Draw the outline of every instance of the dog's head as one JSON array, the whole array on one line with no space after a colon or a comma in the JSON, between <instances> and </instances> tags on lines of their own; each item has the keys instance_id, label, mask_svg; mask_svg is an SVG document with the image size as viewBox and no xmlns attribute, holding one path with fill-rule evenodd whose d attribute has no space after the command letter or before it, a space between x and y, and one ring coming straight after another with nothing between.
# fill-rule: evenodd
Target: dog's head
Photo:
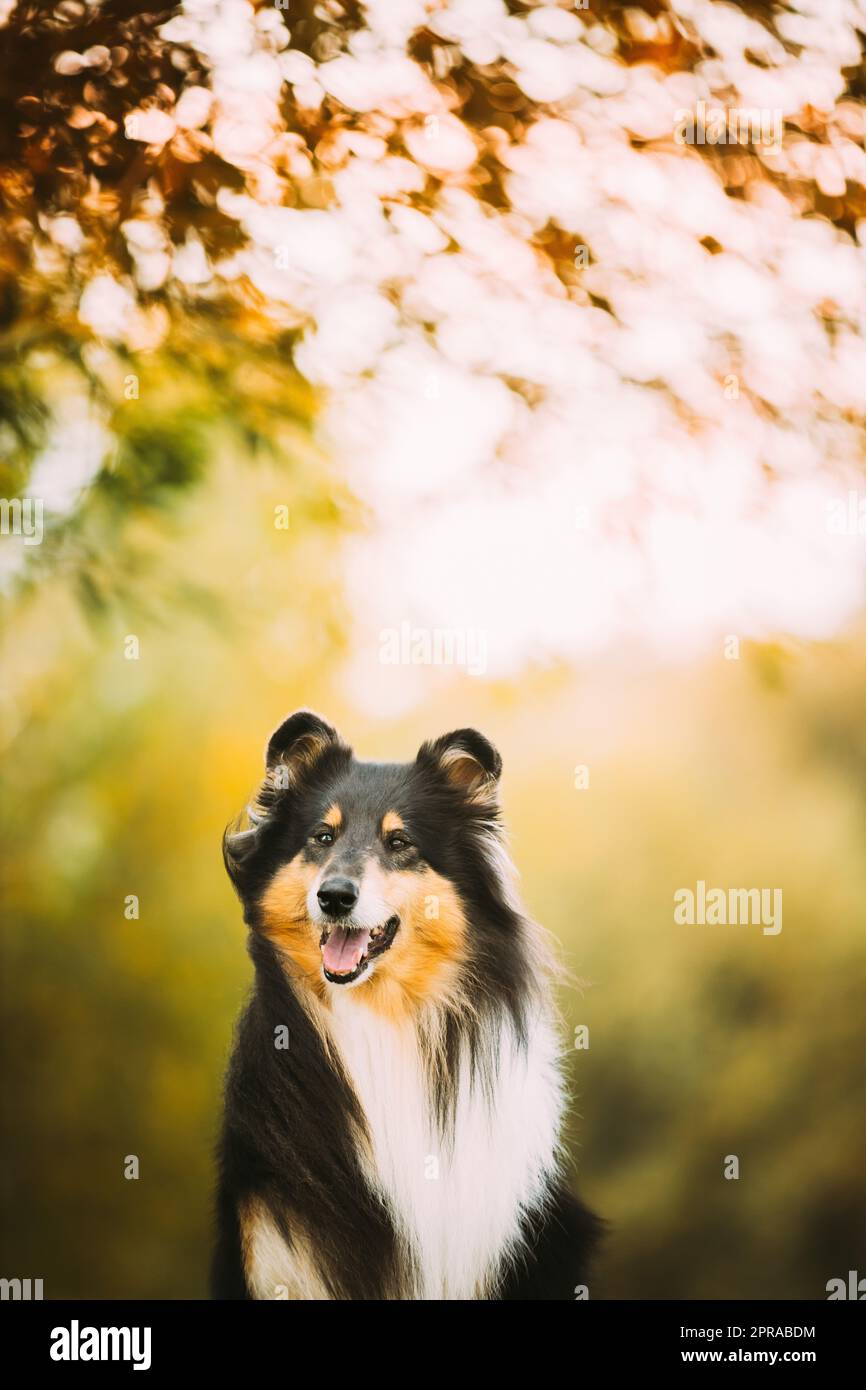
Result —
<instances>
[{"instance_id":1,"label":"dog's head","mask_svg":"<svg viewBox=\"0 0 866 1390\"><path fill-rule=\"evenodd\" d=\"M508 911L496 856L498 819L497 785L502 763L494 747L478 732L464 728L422 746L414 762L402 764L361 763L328 723L307 710L289 716L270 738L266 752L266 777L249 812L249 828L227 831L224 843L225 864L242 900L250 927L279 946L290 966L320 997L353 986L388 1013L447 995L470 960L484 955L484 944L471 940L466 906L473 901L486 919Z\"/></svg>"}]
</instances>

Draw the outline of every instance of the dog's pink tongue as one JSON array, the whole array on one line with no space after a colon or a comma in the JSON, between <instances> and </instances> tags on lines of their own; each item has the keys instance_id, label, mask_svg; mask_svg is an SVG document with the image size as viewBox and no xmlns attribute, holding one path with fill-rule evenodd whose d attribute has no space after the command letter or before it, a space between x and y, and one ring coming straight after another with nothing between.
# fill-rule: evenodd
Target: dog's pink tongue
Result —
<instances>
[{"instance_id":1,"label":"dog's pink tongue","mask_svg":"<svg viewBox=\"0 0 866 1390\"><path fill-rule=\"evenodd\" d=\"M366 950L369 942L370 930L350 930L343 928L334 928L330 934L322 949L323 961L326 969L335 974L348 974L356 969Z\"/></svg>"}]
</instances>

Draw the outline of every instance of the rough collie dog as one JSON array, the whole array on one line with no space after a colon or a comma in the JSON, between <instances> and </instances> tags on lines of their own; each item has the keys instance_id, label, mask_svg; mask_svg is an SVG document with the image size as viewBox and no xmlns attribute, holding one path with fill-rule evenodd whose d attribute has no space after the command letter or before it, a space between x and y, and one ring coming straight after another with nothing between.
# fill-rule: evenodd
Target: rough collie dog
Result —
<instances>
[{"instance_id":1,"label":"rough collie dog","mask_svg":"<svg viewBox=\"0 0 866 1390\"><path fill-rule=\"evenodd\" d=\"M239 1026L226 1086L212 1292L219 1298L360 1299L572 1299L584 1276L598 1223L564 1186L560 1140L565 1094L551 994L551 965L542 934L520 911L502 841L497 800L501 758L485 737L467 728L424 744L413 764L360 763L332 727L309 711L290 716L271 737L266 752L266 775L245 828L235 827L224 838L224 862L243 903L256 975L254 993Z\"/></svg>"}]
</instances>

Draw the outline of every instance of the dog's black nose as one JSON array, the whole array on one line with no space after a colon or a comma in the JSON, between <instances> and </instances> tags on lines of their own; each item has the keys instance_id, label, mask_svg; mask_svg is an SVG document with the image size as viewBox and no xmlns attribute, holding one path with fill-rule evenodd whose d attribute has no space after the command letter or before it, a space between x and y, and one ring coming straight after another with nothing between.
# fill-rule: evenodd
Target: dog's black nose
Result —
<instances>
[{"instance_id":1,"label":"dog's black nose","mask_svg":"<svg viewBox=\"0 0 866 1390\"><path fill-rule=\"evenodd\" d=\"M356 904L359 895L357 886L350 878L334 876L323 881L317 893L318 902L324 914L333 917L340 917L348 914Z\"/></svg>"}]
</instances>

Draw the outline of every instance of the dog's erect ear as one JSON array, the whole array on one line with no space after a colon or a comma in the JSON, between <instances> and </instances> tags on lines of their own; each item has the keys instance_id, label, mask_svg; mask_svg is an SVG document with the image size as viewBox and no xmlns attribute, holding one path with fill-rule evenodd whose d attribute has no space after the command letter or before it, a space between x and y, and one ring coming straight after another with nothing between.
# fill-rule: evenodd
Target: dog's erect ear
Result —
<instances>
[{"instance_id":1,"label":"dog's erect ear","mask_svg":"<svg viewBox=\"0 0 866 1390\"><path fill-rule=\"evenodd\" d=\"M452 732L422 746L418 754L417 763L437 772L470 803L478 805L496 804L497 786L502 766L501 756L489 740L476 730L467 728Z\"/></svg>"},{"instance_id":2,"label":"dog's erect ear","mask_svg":"<svg viewBox=\"0 0 866 1390\"><path fill-rule=\"evenodd\" d=\"M260 844L272 812L281 799L280 793L297 786L327 752L337 750L348 759L352 752L339 738L335 730L321 718L308 710L301 710L286 718L270 737L265 753L266 775L253 803L246 807L245 817L240 817L235 827L228 828L223 839L223 853L226 869L237 888L243 880L244 873Z\"/></svg>"},{"instance_id":3,"label":"dog's erect ear","mask_svg":"<svg viewBox=\"0 0 866 1390\"><path fill-rule=\"evenodd\" d=\"M310 710L301 710L288 717L272 734L267 745L265 757L268 779L276 790L286 789L297 784L306 772L310 771L328 749L343 746L335 729Z\"/></svg>"}]
</instances>

